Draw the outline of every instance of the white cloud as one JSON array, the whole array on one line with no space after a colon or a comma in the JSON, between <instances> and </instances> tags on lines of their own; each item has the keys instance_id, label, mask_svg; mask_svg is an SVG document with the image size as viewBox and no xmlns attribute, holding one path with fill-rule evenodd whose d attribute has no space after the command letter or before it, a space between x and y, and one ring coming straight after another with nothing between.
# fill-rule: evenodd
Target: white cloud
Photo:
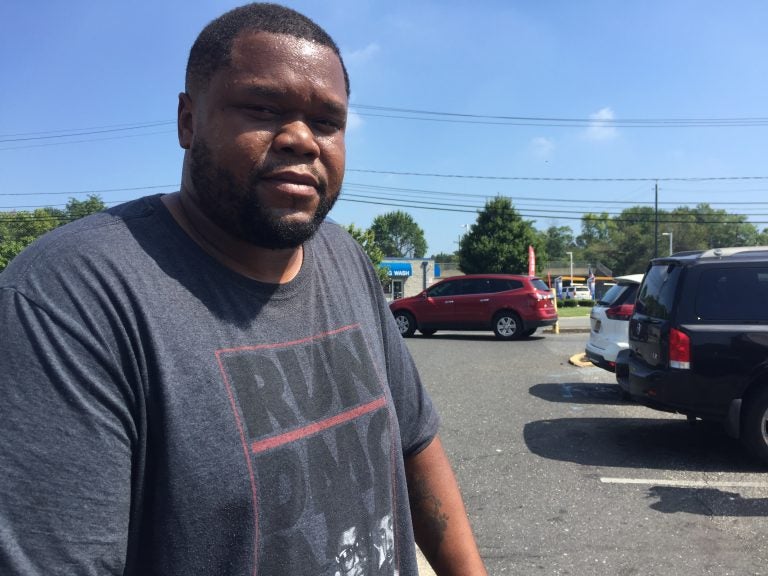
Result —
<instances>
[{"instance_id":1,"label":"white cloud","mask_svg":"<svg viewBox=\"0 0 768 576\"><path fill-rule=\"evenodd\" d=\"M358 65L369 62L371 60L380 52L380 47L377 43L373 42L361 49L349 52L343 53L343 57L345 64L349 67Z\"/></svg>"},{"instance_id":2,"label":"white cloud","mask_svg":"<svg viewBox=\"0 0 768 576\"><path fill-rule=\"evenodd\" d=\"M349 133L359 129L363 126L364 122L361 116L353 111L348 112L346 127L346 132Z\"/></svg>"},{"instance_id":3,"label":"white cloud","mask_svg":"<svg viewBox=\"0 0 768 576\"><path fill-rule=\"evenodd\" d=\"M612 121L616 118L613 111L610 107L605 107L590 115L591 124L587 129L584 134L587 139L595 141L603 141L615 139L618 135L618 131L613 125Z\"/></svg>"},{"instance_id":4,"label":"white cloud","mask_svg":"<svg viewBox=\"0 0 768 576\"><path fill-rule=\"evenodd\" d=\"M545 160L550 158L555 149L555 144L551 139L544 137L535 137L530 143L530 148L534 156Z\"/></svg>"}]
</instances>

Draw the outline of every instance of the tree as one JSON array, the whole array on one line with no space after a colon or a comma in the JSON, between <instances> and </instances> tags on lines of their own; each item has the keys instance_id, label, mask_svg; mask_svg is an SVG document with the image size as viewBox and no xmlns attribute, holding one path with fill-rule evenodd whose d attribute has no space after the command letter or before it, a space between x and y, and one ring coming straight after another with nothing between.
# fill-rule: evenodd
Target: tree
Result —
<instances>
[{"instance_id":1,"label":"tree","mask_svg":"<svg viewBox=\"0 0 768 576\"><path fill-rule=\"evenodd\" d=\"M444 253L440 252L442 253L435 254L431 256L431 259L439 263L443 263L458 264L459 258L457 252L449 253Z\"/></svg>"},{"instance_id":2,"label":"tree","mask_svg":"<svg viewBox=\"0 0 768 576\"><path fill-rule=\"evenodd\" d=\"M427 245L422 229L409 214L401 211L395 211L383 215L377 216L373 221L371 229L375 237L375 241L386 257L423 258L427 250Z\"/></svg>"},{"instance_id":3,"label":"tree","mask_svg":"<svg viewBox=\"0 0 768 576\"><path fill-rule=\"evenodd\" d=\"M105 205L97 195L89 195L87 199L81 201L71 197L64 210L51 207L39 208L33 211L18 211L0 212L0 271L2 271L14 257L35 240L47 232L63 224L105 209Z\"/></svg>"},{"instance_id":4,"label":"tree","mask_svg":"<svg viewBox=\"0 0 768 576\"><path fill-rule=\"evenodd\" d=\"M582 232L577 239L580 259L592 262L599 262L612 269L614 276L644 271L658 246L658 255L667 255L667 239L657 238L655 234L672 233L674 251L699 250L718 247L759 245L767 240L766 236L760 234L755 226L747 221L746 216L729 214L724 210L713 209L705 202L694 207L680 206L671 211L659 210L657 214L651 206L636 206L625 209L618 216L610 217L606 214L585 214L582 218ZM659 224L657 230L656 223L657 215Z\"/></svg>"},{"instance_id":5,"label":"tree","mask_svg":"<svg viewBox=\"0 0 768 576\"><path fill-rule=\"evenodd\" d=\"M463 236L459 252L459 266L464 273L526 273L528 264L528 246L533 245L537 255L537 260L546 261L547 257L545 248L531 222L524 220L514 208L509 198L499 196L487 202L483 210L479 213L476 223L472 225L468 233Z\"/></svg>"},{"instance_id":6,"label":"tree","mask_svg":"<svg viewBox=\"0 0 768 576\"><path fill-rule=\"evenodd\" d=\"M389 281L389 271L379 266L383 259L384 254L375 242L375 238L372 230L368 229L357 228L354 224L350 224L345 228L350 234L361 246L371 261L382 284Z\"/></svg>"},{"instance_id":7,"label":"tree","mask_svg":"<svg viewBox=\"0 0 768 576\"><path fill-rule=\"evenodd\" d=\"M551 226L545 231L538 233L539 239L539 244L543 246L549 258L556 260L560 260L565 258L568 251L573 251L575 244L575 239L573 231L570 226ZM537 256L537 261L546 262L541 256Z\"/></svg>"}]
</instances>

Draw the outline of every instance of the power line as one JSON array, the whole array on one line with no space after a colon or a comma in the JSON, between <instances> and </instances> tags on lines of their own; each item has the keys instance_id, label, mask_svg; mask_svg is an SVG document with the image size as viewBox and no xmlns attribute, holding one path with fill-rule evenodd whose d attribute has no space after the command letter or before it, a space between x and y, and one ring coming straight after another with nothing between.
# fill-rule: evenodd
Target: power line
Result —
<instances>
[{"instance_id":1,"label":"power line","mask_svg":"<svg viewBox=\"0 0 768 576\"><path fill-rule=\"evenodd\" d=\"M643 177L608 178L585 178L563 177L543 177L509 176L467 175L432 173L408 172L347 168L348 172L368 173L375 174L408 176L450 178L457 179L499 180L510 181L555 181L578 182L653 182L686 181L696 182L707 181L729 181L752 180L768 180L768 176L737 176L715 177L659 177L655 178Z\"/></svg>"},{"instance_id":2,"label":"power line","mask_svg":"<svg viewBox=\"0 0 768 576\"><path fill-rule=\"evenodd\" d=\"M507 123L544 123L536 125L552 125L586 127L592 126L631 127L686 127L709 126L761 126L768 125L768 117L742 117L708 118L630 118L621 119L609 118L580 118L508 115L493 115L449 112L390 107L360 104L351 104L349 108L357 110L371 110L379 112L384 112L468 119L476 119L500 121Z\"/></svg>"},{"instance_id":3,"label":"power line","mask_svg":"<svg viewBox=\"0 0 768 576\"><path fill-rule=\"evenodd\" d=\"M557 116L496 115L473 113L465 113L383 106L353 103L348 106L360 115L419 120L448 121L460 121L474 123L574 127L620 127L624 128L641 127L667 128L674 127L748 127L768 125L768 117L724 117L702 118L687 117L679 118L580 118ZM73 128L0 134L0 143L47 139L55 139L138 129L175 124L175 120L158 120Z\"/></svg>"},{"instance_id":4,"label":"power line","mask_svg":"<svg viewBox=\"0 0 768 576\"><path fill-rule=\"evenodd\" d=\"M173 187L178 188L180 184L167 184L165 185L156 185L136 187L113 188L105 189L97 189L76 191L54 192L36 192L14 193L0 193L0 196L17 196L40 195L71 195L96 194L120 191L135 191Z\"/></svg>"},{"instance_id":5,"label":"power line","mask_svg":"<svg viewBox=\"0 0 768 576\"><path fill-rule=\"evenodd\" d=\"M98 134L149 128L164 125L175 124L175 122L167 121L161 121L159 122L153 122L131 125L120 127L116 127L85 131L71 131L70 133L54 134L56 131L37 133L42 135L19 135L22 137L0 137L0 143L36 140L64 138L71 137Z\"/></svg>"},{"instance_id":6,"label":"power line","mask_svg":"<svg viewBox=\"0 0 768 576\"><path fill-rule=\"evenodd\" d=\"M480 194L448 192L417 188L408 188L344 182L344 190L350 189L367 191L368 189L407 193L417 193L421 194L473 198L489 199L494 197L498 194ZM580 204L621 204L630 206L645 205L652 206L657 204L653 201L642 201L594 200L567 198L549 198L522 196L515 194L504 194L515 201L522 200L528 200L542 202L558 202ZM747 201L743 202L705 202L711 205L717 205L721 204L730 205L752 204L759 205L768 205L768 201ZM668 201L659 201L658 205L680 205L680 202ZM722 192L732 194L734 190L722 191Z\"/></svg>"}]
</instances>

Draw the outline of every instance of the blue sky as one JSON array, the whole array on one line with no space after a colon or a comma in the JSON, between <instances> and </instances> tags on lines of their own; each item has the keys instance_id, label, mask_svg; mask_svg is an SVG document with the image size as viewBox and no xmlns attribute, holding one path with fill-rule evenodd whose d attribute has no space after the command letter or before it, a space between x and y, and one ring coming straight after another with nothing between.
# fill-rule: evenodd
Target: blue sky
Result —
<instances>
[{"instance_id":1,"label":"blue sky","mask_svg":"<svg viewBox=\"0 0 768 576\"><path fill-rule=\"evenodd\" d=\"M475 222L475 209L497 193L511 197L519 211L539 228L568 225L577 230L582 212L618 212L629 205L653 203L656 178L662 209L705 202L747 216L762 229L768 226L768 179L734 179L768 176L768 89L768 4L759 1L655 0L634 3L602 0L526 2L498 1L430 1L298 0L284 3L309 15L329 31L341 48L351 76L352 109L347 138L348 159L344 193L331 215L339 222L367 228L376 215L400 208L410 213L424 229L430 253L453 251L465 225ZM177 0L120 2L29 0L0 4L0 209L56 205L96 190L108 204L178 188L182 155L175 134L176 95L182 90L186 55L199 30L210 20L239 2ZM684 121L684 127L627 125L627 120L711 120L705 128ZM402 109L467 115L414 114ZM513 122L497 117L542 118Z\"/></svg>"}]
</instances>

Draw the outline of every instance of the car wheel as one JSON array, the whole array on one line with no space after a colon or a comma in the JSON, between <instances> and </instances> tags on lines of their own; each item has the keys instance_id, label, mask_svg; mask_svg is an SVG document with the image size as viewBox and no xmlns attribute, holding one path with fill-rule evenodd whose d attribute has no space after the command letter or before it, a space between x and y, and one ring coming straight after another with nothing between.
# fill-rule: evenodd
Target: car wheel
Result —
<instances>
[{"instance_id":1,"label":"car wheel","mask_svg":"<svg viewBox=\"0 0 768 576\"><path fill-rule=\"evenodd\" d=\"M516 313L509 311L499 312L494 318L493 323L493 331L497 338L508 340L517 339L522 336L522 323L520 318Z\"/></svg>"},{"instance_id":2,"label":"car wheel","mask_svg":"<svg viewBox=\"0 0 768 576\"><path fill-rule=\"evenodd\" d=\"M422 335L426 337L430 337L434 335L437 331L434 329L422 329L420 328L419 330Z\"/></svg>"},{"instance_id":3,"label":"car wheel","mask_svg":"<svg viewBox=\"0 0 768 576\"><path fill-rule=\"evenodd\" d=\"M764 386L754 394L750 395L748 399L745 399L746 405L742 423L741 438L748 450L764 464L768 464L768 387Z\"/></svg>"},{"instance_id":4,"label":"car wheel","mask_svg":"<svg viewBox=\"0 0 768 576\"><path fill-rule=\"evenodd\" d=\"M399 311L394 314L394 317L401 336L405 337L409 337L414 334L416 326L415 318L409 312L403 311Z\"/></svg>"}]
</instances>

